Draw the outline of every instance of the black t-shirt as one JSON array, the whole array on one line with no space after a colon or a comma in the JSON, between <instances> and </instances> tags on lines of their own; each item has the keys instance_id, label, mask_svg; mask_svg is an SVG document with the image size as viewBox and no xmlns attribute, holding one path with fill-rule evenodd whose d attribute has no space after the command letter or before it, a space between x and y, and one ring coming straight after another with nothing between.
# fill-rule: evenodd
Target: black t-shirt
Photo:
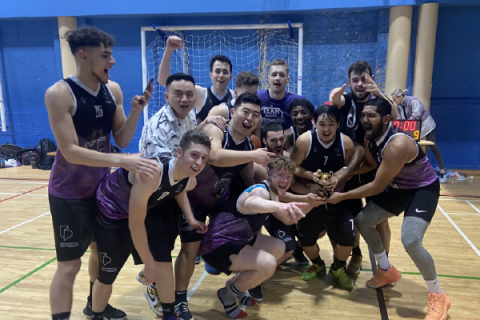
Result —
<instances>
[{"instance_id":1,"label":"black t-shirt","mask_svg":"<svg viewBox=\"0 0 480 320\"><path fill-rule=\"evenodd\" d=\"M365 104L365 102L359 102L354 99L353 95L350 91L349 93L344 94L345 102L344 106L340 109L341 115L340 126L339 130L343 133L348 136L353 140L358 142L362 147L364 144L364 136L365 132L360 122L360 118ZM355 110L352 108L355 107Z\"/></svg>"}]
</instances>

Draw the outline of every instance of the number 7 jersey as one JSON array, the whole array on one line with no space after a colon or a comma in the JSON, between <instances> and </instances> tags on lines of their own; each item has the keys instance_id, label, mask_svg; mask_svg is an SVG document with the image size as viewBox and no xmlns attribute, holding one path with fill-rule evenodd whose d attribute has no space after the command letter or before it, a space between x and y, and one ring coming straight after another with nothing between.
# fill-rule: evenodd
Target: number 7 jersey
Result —
<instances>
[{"instance_id":1,"label":"number 7 jersey","mask_svg":"<svg viewBox=\"0 0 480 320\"><path fill-rule=\"evenodd\" d=\"M320 169L322 172L327 173L331 171L334 173L345 166L345 154L343 138L341 133L337 130L333 141L328 144L325 144L319 140L317 129L315 127L309 132L310 136L310 146L306 157L303 161L301 165L303 168L314 173Z\"/></svg>"}]
</instances>

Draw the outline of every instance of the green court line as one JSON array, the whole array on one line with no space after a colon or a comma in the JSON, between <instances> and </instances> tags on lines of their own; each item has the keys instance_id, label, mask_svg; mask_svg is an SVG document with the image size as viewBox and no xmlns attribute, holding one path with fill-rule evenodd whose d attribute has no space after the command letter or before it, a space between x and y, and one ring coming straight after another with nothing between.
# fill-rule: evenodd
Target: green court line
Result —
<instances>
[{"instance_id":1,"label":"green court line","mask_svg":"<svg viewBox=\"0 0 480 320\"><path fill-rule=\"evenodd\" d=\"M57 260L57 258L55 257L35 269L27 274L16 280L10 284L1 289L0 290L0 294L7 290L13 286L37 272L51 263Z\"/></svg>"}]
</instances>

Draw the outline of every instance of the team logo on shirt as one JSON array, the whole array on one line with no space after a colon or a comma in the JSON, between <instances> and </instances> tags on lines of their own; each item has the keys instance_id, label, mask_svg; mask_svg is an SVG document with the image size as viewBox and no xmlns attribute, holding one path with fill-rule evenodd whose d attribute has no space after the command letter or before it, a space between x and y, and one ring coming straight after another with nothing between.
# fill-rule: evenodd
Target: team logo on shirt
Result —
<instances>
[{"instance_id":1,"label":"team logo on shirt","mask_svg":"<svg viewBox=\"0 0 480 320\"><path fill-rule=\"evenodd\" d=\"M184 185L181 183L179 183L177 188L176 193L179 193L183 191L184 189Z\"/></svg>"},{"instance_id":2,"label":"team logo on shirt","mask_svg":"<svg viewBox=\"0 0 480 320\"><path fill-rule=\"evenodd\" d=\"M161 196L157 199L157 201L161 200L168 196L170 193L171 192L166 191L168 192L163 192Z\"/></svg>"},{"instance_id":3,"label":"team logo on shirt","mask_svg":"<svg viewBox=\"0 0 480 320\"><path fill-rule=\"evenodd\" d=\"M339 149L335 147L334 150L335 156L341 156L340 150Z\"/></svg>"}]
</instances>

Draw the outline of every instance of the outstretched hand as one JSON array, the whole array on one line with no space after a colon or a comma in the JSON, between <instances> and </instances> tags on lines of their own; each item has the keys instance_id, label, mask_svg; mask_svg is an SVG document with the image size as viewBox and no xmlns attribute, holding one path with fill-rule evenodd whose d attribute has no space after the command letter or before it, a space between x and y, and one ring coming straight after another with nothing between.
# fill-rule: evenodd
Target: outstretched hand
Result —
<instances>
[{"instance_id":1,"label":"outstretched hand","mask_svg":"<svg viewBox=\"0 0 480 320\"><path fill-rule=\"evenodd\" d=\"M341 87L336 88L331 91L329 99L331 103L332 102L338 101L345 92L346 86L346 84L342 84L344 85Z\"/></svg>"}]
</instances>

